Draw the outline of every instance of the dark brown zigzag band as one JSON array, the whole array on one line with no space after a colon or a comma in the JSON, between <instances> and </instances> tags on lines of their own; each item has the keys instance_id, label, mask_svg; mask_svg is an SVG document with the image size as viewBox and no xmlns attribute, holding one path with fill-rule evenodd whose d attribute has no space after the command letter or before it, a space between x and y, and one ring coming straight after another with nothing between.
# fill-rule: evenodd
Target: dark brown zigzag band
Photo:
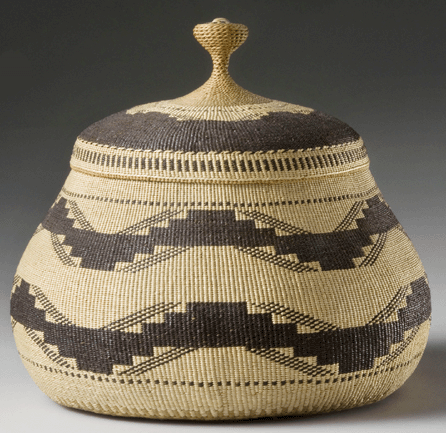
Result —
<instances>
[{"instance_id":1,"label":"dark brown zigzag band","mask_svg":"<svg viewBox=\"0 0 446 433\"><path fill-rule=\"evenodd\" d=\"M27 328L44 333L44 343L57 346L61 357L76 358L78 369L111 375L114 364L133 366L133 356L153 356L153 347L175 347L186 353L191 350L200 348L243 347L260 356L274 348L293 348L293 356L288 360L270 358L293 369L292 359L302 357L316 357L318 366L338 364L340 374L372 369L375 359L389 354L392 345L403 341L405 332L421 325L430 318L431 308L429 288L424 277L411 282L411 293L406 298L406 303L400 310L396 304L397 320L392 322L374 321L363 326L341 329L333 326L329 329L307 333L297 333L300 321L296 323L273 323L272 313L248 314L246 302L195 302L187 304L186 312L165 312L165 320L161 323L145 323L146 315L141 314L142 333L126 332L120 328L116 330L80 327L72 324L47 322L46 311L35 307L36 299L30 292L30 284L23 280L13 293L11 299L11 315L13 319ZM331 375L330 370L314 371L318 375ZM308 327L311 323L306 315L303 322Z\"/></svg>"},{"instance_id":2,"label":"dark brown zigzag band","mask_svg":"<svg viewBox=\"0 0 446 433\"><path fill-rule=\"evenodd\" d=\"M50 210L42 224L44 228L52 233L54 248L60 253L59 257L66 265L71 260L61 245L72 246L70 256L82 258L80 267L113 271L117 262L133 262L135 254L153 254L156 246L167 246L183 248L202 246L232 246L239 248L255 248L273 246L278 256L292 254L296 254L300 263L319 261L322 271L355 268L354 258L364 257L363 247L374 244L370 235L385 233L399 224L391 210L377 195L365 201L369 207L362 210L363 216L355 218L357 228L323 233L311 233L295 228L298 232L277 236L274 226L282 227L279 221L270 221L271 228L256 228L254 221L255 215L252 220L236 220L235 210L189 210L186 218L179 219L171 218L170 213L163 218L170 219L168 227L152 227L148 235L135 234L131 227L117 233L109 234L74 227L75 220L68 217L69 210L66 198L61 198ZM136 224L136 228L148 226L151 221L143 221ZM376 257L363 264L373 264L381 250L374 249ZM65 235L61 244L56 235ZM347 229L349 224L343 222Z\"/></svg>"}]
</instances>

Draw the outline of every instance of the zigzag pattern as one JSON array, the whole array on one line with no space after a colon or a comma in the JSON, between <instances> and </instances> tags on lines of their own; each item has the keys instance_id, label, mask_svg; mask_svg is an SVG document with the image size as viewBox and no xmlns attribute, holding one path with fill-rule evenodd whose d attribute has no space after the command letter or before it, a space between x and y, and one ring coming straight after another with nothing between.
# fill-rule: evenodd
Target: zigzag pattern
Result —
<instances>
[{"instance_id":1,"label":"zigzag pattern","mask_svg":"<svg viewBox=\"0 0 446 433\"><path fill-rule=\"evenodd\" d=\"M51 233L51 240L54 250L61 261L64 265L69 266L76 266L75 262L71 259L70 255L66 252L62 244L58 238L58 235L54 233Z\"/></svg>"},{"instance_id":2,"label":"zigzag pattern","mask_svg":"<svg viewBox=\"0 0 446 433\"><path fill-rule=\"evenodd\" d=\"M291 234L297 234L310 233L307 231L302 229L302 228L291 225L283 221L277 219L270 216L257 211L251 210L253 211L237 211L244 215L252 218L268 225L271 227L284 231Z\"/></svg>"},{"instance_id":3,"label":"zigzag pattern","mask_svg":"<svg viewBox=\"0 0 446 433\"><path fill-rule=\"evenodd\" d=\"M74 369L75 367L71 364L65 359L47 345L44 340L39 337L35 331L29 328L25 328L26 332L31 339L42 351L50 360L63 367Z\"/></svg>"},{"instance_id":4,"label":"zigzag pattern","mask_svg":"<svg viewBox=\"0 0 446 433\"><path fill-rule=\"evenodd\" d=\"M95 231L94 229L85 216L77 204L74 200L69 200L68 202L76 220L79 224L83 230Z\"/></svg>"},{"instance_id":5,"label":"zigzag pattern","mask_svg":"<svg viewBox=\"0 0 446 433\"><path fill-rule=\"evenodd\" d=\"M163 221L170 219L181 212L181 209L176 211L168 210L155 215L135 224L124 229L118 232L118 234L123 235L136 233L144 228L150 227L155 225Z\"/></svg>"},{"instance_id":6,"label":"zigzag pattern","mask_svg":"<svg viewBox=\"0 0 446 433\"><path fill-rule=\"evenodd\" d=\"M49 300L43 292L40 287L32 286L34 292L38 300L45 310L45 312L51 316L54 321L61 324L69 325L73 325L73 323L61 313L59 311Z\"/></svg>"},{"instance_id":7,"label":"zigzag pattern","mask_svg":"<svg viewBox=\"0 0 446 433\"><path fill-rule=\"evenodd\" d=\"M341 222L334 230L334 231L338 231L345 230L350 226L357 216L361 210L364 203L362 200L360 201L355 202L347 214Z\"/></svg>"},{"instance_id":8,"label":"zigzag pattern","mask_svg":"<svg viewBox=\"0 0 446 433\"><path fill-rule=\"evenodd\" d=\"M383 322L389 318L396 310L401 303L405 298L408 291L411 285L407 285L400 288L391 300L380 312L375 315L369 323L370 325Z\"/></svg>"},{"instance_id":9,"label":"zigzag pattern","mask_svg":"<svg viewBox=\"0 0 446 433\"><path fill-rule=\"evenodd\" d=\"M378 366L379 367L383 366L388 364L397 358L409 345L415 338L421 326L417 326L411 330L409 336L400 344L398 346L395 350L390 353L389 354Z\"/></svg>"},{"instance_id":10,"label":"zigzag pattern","mask_svg":"<svg viewBox=\"0 0 446 433\"><path fill-rule=\"evenodd\" d=\"M137 272L141 270L155 265L170 259L190 249L192 247L174 247L167 250L153 255L147 258L131 264L123 268L118 270L118 272Z\"/></svg>"},{"instance_id":11,"label":"zigzag pattern","mask_svg":"<svg viewBox=\"0 0 446 433\"><path fill-rule=\"evenodd\" d=\"M158 356L155 356L148 360L144 362L138 364L124 371L119 373L121 375L125 374L130 375L140 375L146 372L168 363L184 355L196 350L195 348L185 348L181 347L179 348L174 348Z\"/></svg>"},{"instance_id":12,"label":"zigzag pattern","mask_svg":"<svg viewBox=\"0 0 446 433\"><path fill-rule=\"evenodd\" d=\"M329 375L331 376L335 374L334 372L330 370L323 367L312 365L305 361L301 359L293 357L288 356L275 349L249 349L248 351L284 366L301 372L309 376L325 376Z\"/></svg>"},{"instance_id":13,"label":"zigzag pattern","mask_svg":"<svg viewBox=\"0 0 446 433\"><path fill-rule=\"evenodd\" d=\"M184 209L164 211L113 234L96 232L74 201L61 198L49 212L41 226L50 231L53 246L62 263L68 266L77 266L72 257L80 258L80 266L85 268L114 271L116 263L130 263L118 271L125 272L136 272L174 257L194 247L207 246L230 246L259 259L295 272L319 271L304 263L319 262L321 270L351 269L357 266L353 259L365 256L363 248L372 245L372 249L359 266L371 266L376 262L385 245L388 231L395 227L399 227L399 223L385 203L376 196L365 201L368 207L363 210L364 200L357 201L334 230L327 233L312 233L257 211L237 211L240 215L249 216L252 220L237 220L235 210L188 210L186 218L172 219ZM69 208L68 203L72 212L82 229L75 228L73 219L68 218ZM135 254L146 254L150 256L134 264ZM154 254L155 246L172 247L160 253ZM267 224L270 228L256 228L254 220ZM298 260L294 262L281 256L295 254ZM275 255L264 251L261 247L274 247ZM169 227L160 227L156 224L169 219ZM145 235L136 233L149 226L151 231ZM287 235L277 235L276 230L286 231ZM348 229L355 220L358 228ZM371 235L378 234L377 240L374 244ZM64 240L60 242L57 235L64 235ZM64 246L72 247L69 255ZM358 219L361 209L364 216Z\"/></svg>"},{"instance_id":14,"label":"zigzag pattern","mask_svg":"<svg viewBox=\"0 0 446 433\"><path fill-rule=\"evenodd\" d=\"M385 232L379 234L376 242L373 246L369 253L360 264L359 267L367 266L368 265L372 265L375 263L384 247L387 239L388 234L389 233Z\"/></svg>"},{"instance_id":15,"label":"zigzag pattern","mask_svg":"<svg viewBox=\"0 0 446 433\"><path fill-rule=\"evenodd\" d=\"M317 272L317 269L313 268L310 266L297 262L295 262L267 252L259 248L241 247L233 247L236 249L247 254L264 261L283 268L296 272Z\"/></svg>"},{"instance_id":16,"label":"zigzag pattern","mask_svg":"<svg viewBox=\"0 0 446 433\"><path fill-rule=\"evenodd\" d=\"M161 314L174 308L181 303L180 302L176 303L171 302L166 304L162 303L152 306L127 316L121 319L115 321L99 329L110 330L123 330L137 324L142 323L157 315Z\"/></svg>"},{"instance_id":17,"label":"zigzag pattern","mask_svg":"<svg viewBox=\"0 0 446 433\"><path fill-rule=\"evenodd\" d=\"M179 303L158 304L113 322L101 328L85 328L73 324L48 301L42 304L47 311L35 307L36 297L30 293L30 285L22 279L11 294L11 319L24 326L32 339L52 361L59 363L64 362L62 358L75 358L79 369L112 375L114 365L127 365L131 367L121 374L141 374L199 348L240 347L265 358L308 375L332 375L332 369L325 367L337 364L340 374L371 369L376 358L387 356L382 363L388 363L399 356L415 337L421 324L430 319L430 294L426 281L423 277L410 283L411 293L405 296L406 304L403 308L398 308L408 288L400 289L390 301L368 324L358 327L341 329L332 324L274 303L255 305L267 312L260 314L248 314L246 302L188 303L185 312L172 311ZM293 323L273 323L272 314L277 314ZM158 356L153 355L153 347L166 347L172 348ZM164 314L164 323L146 322L157 314ZM137 324L142 324L142 333L123 330ZM280 352L279 348L292 348L294 355L290 357ZM313 332L298 332L297 324L312 328ZM134 366L134 356L151 358ZM310 364L301 358L312 357L317 359L317 365ZM398 321L390 322L384 321L396 311ZM47 313L58 320L49 322L45 317ZM57 346L59 353L54 352L48 345ZM43 332L43 338L38 337L36 332ZM391 346L400 343L392 352ZM406 339L405 332L412 331Z\"/></svg>"},{"instance_id":18,"label":"zigzag pattern","mask_svg":"<svg viewBox=\"0 0 446 433\"><path fill-rule=\"evenodd\" d=\"M309 315L298 312L290 308L275 303L252 304L255 306L269 313L276 314L289 320L293 323L303 326L308 327L318 332L338 329L338 327L332 324L319 319L317 319Z\"/></svg>"}]
</instances>

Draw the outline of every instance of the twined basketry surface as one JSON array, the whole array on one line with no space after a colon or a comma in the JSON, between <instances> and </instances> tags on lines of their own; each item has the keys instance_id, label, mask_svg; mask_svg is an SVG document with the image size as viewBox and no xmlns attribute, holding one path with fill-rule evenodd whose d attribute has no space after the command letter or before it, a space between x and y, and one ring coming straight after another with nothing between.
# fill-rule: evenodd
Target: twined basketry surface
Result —
<instances>
[{"instance_id":1,"label":"twined basketry surface","mask_svg":"<svg viewBox=\"0 0 446 433\"><path fill-rule=\"evenodd\" d=\"M430 321L430 296L424 269L410 241L381 194L369 170L366 151L359 135L345 123L314 110L257 96L237 86L227 72L229 56L247 37L247 27L220 19L196 27L193 34L210 53L214 63L213 75L201 88L179 99L143 105L106 118L80 133L70 162L73 169L55 202L30 241L17 270L11 301L12 324L21 359L40 388L59 404L112 415L206 420L316 413L364 405L382 399L400 387L416 367L426 344Z\"/></svg>"}]
</instances>

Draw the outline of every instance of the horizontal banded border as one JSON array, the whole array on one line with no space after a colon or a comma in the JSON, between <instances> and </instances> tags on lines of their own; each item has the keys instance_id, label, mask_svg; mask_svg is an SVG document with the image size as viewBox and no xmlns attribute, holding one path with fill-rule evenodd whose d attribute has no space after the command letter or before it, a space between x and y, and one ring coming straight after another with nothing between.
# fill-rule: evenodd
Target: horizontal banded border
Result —
<instances>
[{"instance_id":1,"label":"horizontal banded border","mask_svg":"<svg viewBox=\"0 0 446 433\"><path fill-rule=\"evenodd\" d=\"M205 387L209 388L214 387L270 387L292 385L301 385L305 384L314 385L318 385L340 383L348 382L357 379L370 378L406 367L415 362L418 362L424 351L419 351L413 357L406 361L401 363L383 368L378 367L374 370L351 374L341 375L338 377L332 377L324 379L312 378L271 380L253 379L247 378L243 380L225 380L223 379L207 382L181 378L176 380L166 380L165 378L155 379L149 378L135 379L123 376L118 377L99 374L94 374L83 372L78 372L56 368L54 364L50 365L45 365L37 362L29 358L19 351L21 359L36 368L43 370L52 374L59 374L68 377L91 380L104 383L118 383L124 385L137 385L168 386Z\"/></svg>"},{"instance_id":2,"label":"horizontal banded border","mask_svg":"<svg viewBox=\"0 0 446 433\"><path fill-rule=\"evenodd\" d=\"M371 189L352 194L347 194L336 196L331 196L312 198L263 202L248 202L208 201L188 201L168 202L130 199L126 199L113 197L99 196L91 194L84 194L71 191L62 186L61 194L57 197L56 201L61 197L83 199L107 203L114 203L124 205L136 205L160 207L203 208L211 207L238 208L266 207L279 206L310 205L319 203L336 202L367 197L369 198L374 195L378 195L382 199L384 198L376 185L371 188Z\"/></svg>"},{"instance_id":3,"label":"horizontal banded border","mask_svg":"<svg viewBox=\"0 0 446 433\"><path fill-rule=\"evenodd\" d=\"M71 160L71 167L76 170L106 177L127 178L138 178L150 180L189 181L207 181L244 182L286 180L340 173L361 167L369 162L365 147L361 139L353 142L341 145L303 150L256 152L201 152L197 153L189 152L153 151L118 148L85 141L78 138L74 147Z\"/></svg>"}]
</instances>

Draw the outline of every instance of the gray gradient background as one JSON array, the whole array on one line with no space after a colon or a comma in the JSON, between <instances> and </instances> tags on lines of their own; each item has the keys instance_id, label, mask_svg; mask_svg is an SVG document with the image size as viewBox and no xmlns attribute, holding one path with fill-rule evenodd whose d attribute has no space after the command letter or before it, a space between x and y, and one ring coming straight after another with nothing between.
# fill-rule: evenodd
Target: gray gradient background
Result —
<instances>
[{"instance_id":1,"label":"gray gradient background","mask_svg":"<svg viewBox=\"0 0 446 433\"><path fill-rule=\"evenodd\" d=\"M0 68L1 205L0 227L1 269L0 280L1 312L0 431L7 432L141 431L250 429L291 431L298 428L308 431L442 431L446 422L446 307L445 260L446 62L446 1L307 1L119 1L18 1L3 3L0 10ZM9 324L9 294L15 269L28 240L54 200L68 173L70 155L76 136L90 124L113 113L142 103L181 96L201 85L211 73L211 59L192 37L192 26L221 16L247 25L251 31L248 40L232 57L231 74L241 86L264 96L315 108L344 120L361 134L370 153L371 169L385 197L412 240L426 268L433 294L433 321L429 345L417 371L400 390L381 403L340 413L313 417L223 424L204 424L118 419L63 408L53 403L34 385L17 355Z\"/></svg>"}]
</instances>

